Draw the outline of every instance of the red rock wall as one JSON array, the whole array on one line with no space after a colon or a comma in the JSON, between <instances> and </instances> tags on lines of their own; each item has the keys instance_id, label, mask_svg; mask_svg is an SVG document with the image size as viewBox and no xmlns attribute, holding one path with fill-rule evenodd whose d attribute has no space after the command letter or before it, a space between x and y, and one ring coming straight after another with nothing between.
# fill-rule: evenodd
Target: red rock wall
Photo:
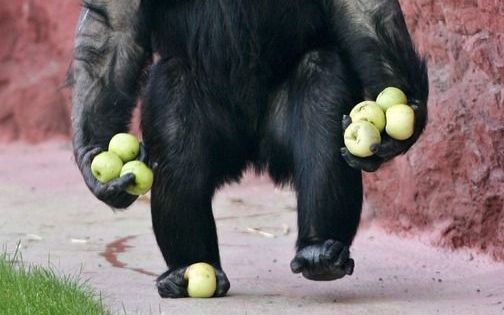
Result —
<instances>
[{"instance_id":1,"label":"red rock wall","mask_svg":"<svg viewBox=\"0 0 504 315\"><path fill-rule=\"evenodd\" d=\"M14 1L2 0L0 7L0 141L21 140L36 142L55 136L69 136L69 92L63 88L65 75L71 60L72 41L74 28L78 15L79 0L61 0L55 1L33 0L18 0Z\"/></svg>"},{"instance_id":2,"label":"red rock wall","mask_svg":"<svg viewBox=\"0 0 504 315\"><path fill-rule=\"evenodd\" d=\"M424 230L432 235L435 243L455 248L470 247L491 253L497 258L504 259L504 214L503 210L504 180L504 0L401 0L409 26L419 48L429 59L431 83L430 122L421 140L408 154L395 160L378 172L365 175L367 208L389 231L414 234ZM69 93L61 89L70 60L74 27L78 14L79 0L46 1L40 0L3 1L0 7L0 141L19 139L34 142L61 135L69 136Z\"/></svg>"},{"instance_id":3,"label":"red rock wall","mask_svg":"<svg viewBox=\"0 0 504 315\"><path fill-rule=\"evenodd\" d=\"M402 3L411 32L420 50L429 57L431 92L429 107L429 123L424 134L414 148L376 173L365 175L368 210L373 209L375 215L390 231L416 233L420 231L431 232L434 243L452 248L471 247L488 253L504 261L504 1L500 0L415 0L403 0Z\"/></svg>"}]
</instances>

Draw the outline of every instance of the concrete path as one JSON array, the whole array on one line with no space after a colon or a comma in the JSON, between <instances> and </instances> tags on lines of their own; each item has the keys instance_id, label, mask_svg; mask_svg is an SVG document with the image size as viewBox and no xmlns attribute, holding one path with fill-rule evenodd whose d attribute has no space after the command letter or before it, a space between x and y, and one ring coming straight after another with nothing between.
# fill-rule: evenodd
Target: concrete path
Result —
<instances>
[{"instance_id":1,"label":"concrete path","mask_svg":"<svg viewBox=\"0 0 504 315\"><path fill-rule=\"evenodd\" d=\"M324 283L305 280L289 271L289 263L294 254L295 230L295 198L291 192L274 188L266 179L247 176L241 185L231 185L217 194L214 205L218 228L223 266L231 281L231 290L227 298L203 300L191 299L163 300L158 297L154 284L155 276L166 270L154 239L151 227L148 199L140 200L126 212L115 213L94 198L84 185L72 160L68 144L60 142L34 146L18 145L0 145L0 245L12 253L20 240L23 257L26 262L52 266L65 273L80 274L94 287L102 292L106 302L118 314L360 314L422 314L450 314L487 315L504 314L504 266L467 252L449 253L429 246L415 239L402 239L387 235L371 223L360 230L352 251L356 264L355 275L337 281Z\"/></svg>"}]
</instances>

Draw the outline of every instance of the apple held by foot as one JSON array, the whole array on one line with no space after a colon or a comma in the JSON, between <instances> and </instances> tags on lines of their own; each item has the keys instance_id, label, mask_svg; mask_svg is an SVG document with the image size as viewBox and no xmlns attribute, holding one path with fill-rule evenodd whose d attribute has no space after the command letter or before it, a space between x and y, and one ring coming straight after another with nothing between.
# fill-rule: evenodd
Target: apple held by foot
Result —
<instances>
[{"instance_id":1,"label":"apple held by foot","mask_svg":"<svg viewBox=\"0 0 504 315\"><path fill-rule=\"evenodd\" d=\"M151 189L153 182L153 173L151 169L144 163L140 161L131 161L123 165L120 175L121 176L132 172L135 176L135 182L126 188L126 192L133 195L142 195L146 193Z\"/></svg>"},{"instance_id":2,"label":"apple held by foot","mask_svg":"<svg viewBox=\"0 0 504 315\"><path fill-rule=\"evenodd\" d=\"M399 104L407 104L407 98L403 91L401 89L394 87L387 87L379 94L376 100L376 103L381 107L384 112L386 112L391 106Z\"/></svg>"},{"instance_id":3,"label":"apple held by foot","mask_svg":"<svg viewBox=\"0 0 504 315\"><path fill-rule=\"evenodd\" d=\"M365 121L358 121L350 124L345 131L344 136L344 144L348 149L350 153L358 157L368 157L373 155L373 152L371 150L371 146L375 144L379 144L381 142L381 138L380 133L376 127L369 122Z\"/></svg>"},{"instance_id":4,"label":"apple held by foot","mask_svg":"<svg viewBox=\"0 0 504 315\"><path fill-rule=\"evenodd\" d=\"M384 130L385 126L385 115L383 111L379 105L375 102L371 101L363 101L355 106L352 110L349 115L353 122L362 121L367 121L374 125L380 133Z\"/></svg>"},{"instance_id":5,"label":"apple held by foot","mask_svg":"<svg viewBox=\"0 0 504 315\"><path fill-rule=\"evenodd\" d=\"M386 119L387 121L385 129L387 134L394 139L399 140L405 140L409 138L413 135L414 131L414 123L415 117L413 109L409 106L400 104L399 105L395 105L389 108L386 113Z\"/></svg>"},{"instance_id":6,"label":"apple held by foot","mask_svg":"<svg viewBox=\"0 0 504 315\"><path fill-rule=\"evenodd\" d=\"M95 156L91 164L91 169L92 173L97 180L102 183L106 183L114 179L119 177L123 163L121 159L114 153L106 151Z\"/></svg>"},{"instance_id":7,"label":"apple held by foot","mask_svg":"<svg viewBox=\"0 0 504 315\"><path fill-rule=\"evenodd\" d=\"M188 281L188 285L187 290L189 296L195 298L207 298L212 297L215 293L217 285L216 275L215 270L212 266L206 263L196 263L189 266L186 270L184 275L184 279Z\"/></svg>"},{"instance_id":8,"label":"apple held by foot","mask_svg":"<svg viewBox=\"0 0 504 315\"><path fill-rule=\"evenodd\" d=\"M124 163L131 161L135 159L139 153L140 147L139 142L136 137L130 134L126 133L119 133L115 135L110 139L108 150L118 155Z\"/></svg>"}]
</instances>

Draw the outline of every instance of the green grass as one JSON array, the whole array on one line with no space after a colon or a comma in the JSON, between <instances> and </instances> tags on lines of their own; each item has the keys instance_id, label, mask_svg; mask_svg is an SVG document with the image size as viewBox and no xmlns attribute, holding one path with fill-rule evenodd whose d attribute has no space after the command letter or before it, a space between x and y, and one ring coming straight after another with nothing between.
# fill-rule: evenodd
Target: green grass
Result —
<instances>
[{"instance_id":1,"label":"green grass","mask_svg":"<svg viewBox=\"0 0 504 315\"><path fill-rule=\"evenodd\" d=\"M43 268L35 266L26 266L22 263L16 261L16 257L12 258L4 254L0 254L0 314L5 315L59 315L63 315L86 314L86 315L103 314L110 315L111 313L104 306L100 297L84 282L80 280L75 276L59 276L50 268Z\"/></svg>"}]
</instances>

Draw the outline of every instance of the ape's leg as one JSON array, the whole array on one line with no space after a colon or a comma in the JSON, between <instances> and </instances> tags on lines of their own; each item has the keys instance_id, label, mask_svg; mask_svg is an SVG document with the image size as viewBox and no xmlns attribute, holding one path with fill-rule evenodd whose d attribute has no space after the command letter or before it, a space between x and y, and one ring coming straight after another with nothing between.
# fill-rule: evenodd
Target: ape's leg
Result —
<instances>
[{"instance_id":1,"label":"ape's leg","mask_svg":"<svg viewBox=\"0 0 504 315\"><path fill-rule=\"evenodd\" d=\"M243 166L235 148L239 148L239 141L228 135L238 136L233 131L230 116L199 88L205 82L196 82L183 62L174 59L161 62L155 66L148 86L142 113L142 131L154 173L154 183L151 195L151 205L154 233L169 270L158 278L157 284L160 295L164 297L182 297L187 295L183 275L187 266L196 262L206 262L211 264L217 269L218 285L216 296L225 295L229 288L229 282L221 268L215 223L212 212L211 200L216 186L222 183L224 177L237 176Z\"/></svg>"},{"instance_id":2,"label":"ape's leg","mask_svg":"<svg viewBox=\"0 0 504 315\"><path fill-rule=\"evenodd\" d=\"M338 54L334 50L307 53L274 101L269 126L273 143L270 149L270 173L279 174L286 160L290 165L292 180L298 196L298 231L297 253L290 265L294 273L302 272L306 278L314 280L333 280L353 272L353 261L349 256L349 248L356 233L360 218L362 198L361 172L348 166L340 154L340 149L343 145L342 116L348 112L358 98L359 90L353 91L352 87L359 86L350 81L351 77L341 62Z\"/></svg>"}]
</instances>

